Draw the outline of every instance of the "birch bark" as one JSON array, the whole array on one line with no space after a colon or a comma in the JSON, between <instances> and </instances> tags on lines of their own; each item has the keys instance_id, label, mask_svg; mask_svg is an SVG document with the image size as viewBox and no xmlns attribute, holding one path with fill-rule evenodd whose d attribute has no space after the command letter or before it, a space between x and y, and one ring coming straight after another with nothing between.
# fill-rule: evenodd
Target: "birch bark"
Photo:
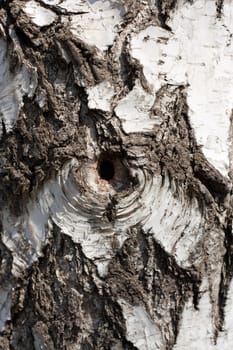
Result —
<instances>
[{"instance_id":1,"label":"birch bark","mask_svg":"<svg viewBox=\"0 0 233 350\"><path fill-rule=\"evenodd\" d=\"M232 122L233 80L232 59L233 5L231 0L168 0L164 1L108 0L1 0L0 7L0 245L0 349L29 350L99 350L180 350L184 349L227 350L233 348L232 178L233 174Z\"/></svg>"}]
</instances>

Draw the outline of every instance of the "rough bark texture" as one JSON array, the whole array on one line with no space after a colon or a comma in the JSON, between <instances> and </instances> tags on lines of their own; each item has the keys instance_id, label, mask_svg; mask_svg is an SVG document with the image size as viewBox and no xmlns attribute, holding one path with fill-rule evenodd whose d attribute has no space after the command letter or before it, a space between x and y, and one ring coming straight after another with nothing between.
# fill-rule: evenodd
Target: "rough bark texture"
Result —
<instances>
[{"instance_id":1,"label":"rough bark texture","mask_svg":"<svg viewBox=\"0 0 233 350\"><path fill-rule=\"evenodd\" d=\"M92 350L134 350L231 349L233 345L233 285L232 186L232 94L233 72L231 68L233 26L231 22L233 8L230 0L213 1L209 0L188 1L182 0L150 1L124 0L29 0L0 0L0 202L1 206L0 267L0 349L29 350Z\"/></svg>"}]
</instances>

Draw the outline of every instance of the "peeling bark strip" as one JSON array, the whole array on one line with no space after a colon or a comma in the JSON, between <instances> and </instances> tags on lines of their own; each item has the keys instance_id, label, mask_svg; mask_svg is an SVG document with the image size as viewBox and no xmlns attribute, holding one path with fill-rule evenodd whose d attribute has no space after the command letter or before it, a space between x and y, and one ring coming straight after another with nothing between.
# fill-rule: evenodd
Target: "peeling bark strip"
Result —
<instances>
[{"instance_id":1,"label":"peeling bark strip","mask_svg":"<svg viewBox=\"0 0 233 350\"><path fill-rule=\"evenodd\" d=\"M0 349L29 350L35 349L64 350L134 350L231 349L233 345L232 320L233 316L232 189L233 159L232 136L232 94L233 74L231 62L233 56L232 33L233 4L230 0L213 1L209 0L188 1L182 0L150 1L124 0L1 0L0 10L0 231Z\"/></svg>"}]
</instances>

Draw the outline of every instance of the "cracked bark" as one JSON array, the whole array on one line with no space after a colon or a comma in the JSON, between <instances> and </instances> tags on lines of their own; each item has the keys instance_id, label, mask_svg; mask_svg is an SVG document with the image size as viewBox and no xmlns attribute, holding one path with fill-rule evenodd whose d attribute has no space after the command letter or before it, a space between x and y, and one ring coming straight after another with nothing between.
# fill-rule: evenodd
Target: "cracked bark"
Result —
<instances>
[{"instance_id":1,"label":"cracked bark","mask_svg":"<svg viewBox=\"0 0 233 350\"><path fill-rule=\"evenodd\" d=\"M232 45L231 1L165 1L103 0L75 1L41 0L36 1L2 0L0 4L0 201L1 205L0 268L0 348L5 350L72 349L150 350L159 349L230 349L233 345L232 319L233 315L232 248L232 102L231 90L233 75L229 61L233 54Z\"/></svg>"}]
</instances>

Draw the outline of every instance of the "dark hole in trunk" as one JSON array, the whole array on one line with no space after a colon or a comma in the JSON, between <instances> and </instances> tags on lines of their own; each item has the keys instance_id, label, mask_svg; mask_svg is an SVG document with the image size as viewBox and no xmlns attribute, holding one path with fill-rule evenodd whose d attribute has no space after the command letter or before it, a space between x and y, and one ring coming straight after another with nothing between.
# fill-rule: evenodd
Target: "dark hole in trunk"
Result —
<instances>
[{"instance_id":1,"label":"dark hole in trunk","mask_svg":"<svg viewBox=\"0 0 233 350\"><path fill-rule=\"evenodd\" d=\"M114 165L112 161L108 160L102 160L99 166L99 174L102 179L109 181L113 179L115 172Z\"/></svg>"}]
</instances>

